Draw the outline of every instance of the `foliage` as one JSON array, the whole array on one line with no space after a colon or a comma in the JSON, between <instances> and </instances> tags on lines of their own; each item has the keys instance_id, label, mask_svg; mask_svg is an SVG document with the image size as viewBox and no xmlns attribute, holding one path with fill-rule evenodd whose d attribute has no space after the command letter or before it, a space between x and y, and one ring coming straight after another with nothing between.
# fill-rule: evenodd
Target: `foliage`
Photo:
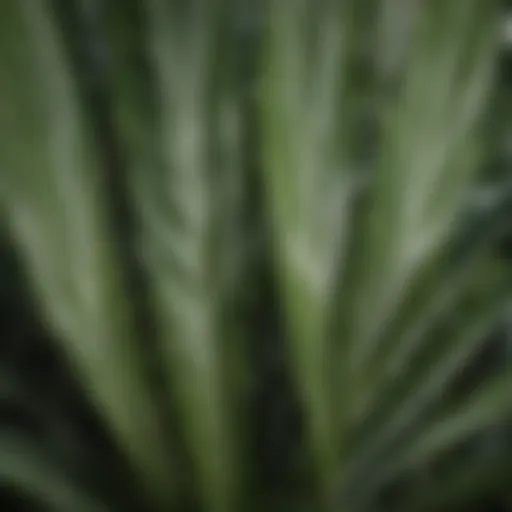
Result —
<instances>
[{"instance_id":1,"label":"foliage","mask_svg":"<svg viewBox=\"0 0 512 512\"><path fill-rule=\"evenodd\" d=\"M500 323L510 296L510 265L496 254L495 243L510 217L501 204L488 215L485 232L466 241L467 206L487 163L486 126L497 58L497 9L494 2L446 0L417 1L418 18L403 18L411 50L403 52L392 28L404 14L397 3L372 0L270 0L250 16L264 20L257 34L240 34L236 27L248 7L226 0L129 0L94 3L4 0L1 7L0 179L4 220L45 326L108 433L112 454L103 453L69 424L61 430L76 449L76 458L59 456L59 441L47 442L56 420L41 441L0 424L0 480L56 510L127 510L122 493L144 502L139 509L272 510L413 510L452 507L476 495L511 465L504 451L492 458L473 449L474 441L510 419L512 400L505 364L482 378L465 378ZM272 442L272 404L291 411L282 441ZM103 6L98 19L78 6ZM88 54L90 39L100 44L101 56ZM261 403L261 388L270 382L270 397ZM428 476L434 468L443 473L443 482ZM269 458L278 471L269 478Z\"/></svg>"}]
</instances>

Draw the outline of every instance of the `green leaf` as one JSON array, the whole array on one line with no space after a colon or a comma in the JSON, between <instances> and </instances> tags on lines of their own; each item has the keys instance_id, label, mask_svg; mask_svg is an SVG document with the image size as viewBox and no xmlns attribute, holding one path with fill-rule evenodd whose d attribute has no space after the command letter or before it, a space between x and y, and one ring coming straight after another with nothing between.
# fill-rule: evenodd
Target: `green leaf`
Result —
<instances>
[{"instance_id":1,"label":"green leaf","mask_svg":"<svg viewBox=\"0 0 512 512\"><path fill-rule=\"evenodd\" d=\"M412 54L405 64L402 83L397 98L385 105L388 114L383 121L380 159L366 199L368 207L359 220L353 253L348 271L350 288L346 290L341 313L345 319L340 367L341 396L339 407L343 410L345 446L340 467L342 486L341 503L359 509L369 503L385 480L397 449L419 434L442 400L443 394L484 342L486 336L496 323L506 293L498 279L506 277L503 271L489 281L486 292L470 307L466 301L476 288L475 268L489 269L494 264L480 247L459 269L450 262L455 240L480 163L479 139L482 115L487 105L495 53L495 11L492 5L474 1L462 5L454 1L433 1L425 5L416 29Z\"/></svg>"},{"instance_id":2,"label":"green leaf","mask_svg":"<svg viewBox=\"0 0 512 512\"><path fill-rule=\"evenodd\" d=\"M465 4L434 1L426 8L418 39L416 51L405 71L405 80L394 113L383 127L382 155L372 196L372 205L364 235L366 242L362 255L364 259L359 293L354 304L354 336L350 358L353 372L363 378L382 341L380 334L390 320L400 314L412 288L425 271L435 265L446 250L458 224L468 192L478 167L478 124L485 106L492 77L495 20L492 7L473 0Z\"/></svg>"},{"instance_id":3,"label":"green leaf","mask_svg":"<svg viewBox=\"0 0 512 512\"><path fill-rule=\"evenodd\" d=\"M357 34L355 3L284 1L269 2L269 25L262 62L263 100L262 108L263 168L268 207L271 214L276 268L278 272L284 314L288 328L289 354L296 384L302 399L313 453L321 486L328 492L338 453L337 420L333 406L334 377L331 373L330 363L333 348L330 334L337 277L344 267L351 224L352 199L357 185L350 153L351 129L355 121L349 116L352 85L350 73L354 50L350 43Z\"/></svg>"},{"instance_id":4,"label":"green leaf","mask_svg":"<svg viewBox=\"0 0 512 512\"><path fill-rule=\"evenodd\" d=\"M121 96L116 105L117 121L124 145L133 156L128 169L129 184L137 217L138 249L150 282L151 303L158 327L159 349L170 400L176 397L183 436L192 459L204 505L215 511L229 510L236 506L244 475L239 463L240 441L234 426L240 422L238 381L233 379L242 358L237 321L233 319L234 303L244 266L242 210L244 194L239 84L236 79L235 43L231 24L232 10L230 2L198 0L186 3L151 0L143 10L142 30L147 39L140 38L138 51L150 66L148 88L153 91L156 108L140 105L131 91L142 87L141 67L123 64L130 59L117 54L115 85ZM112 40L123 41L123 36L115 33L115 16L121 24L122 13L113 11Z\"/></svg>"},{"instance_id":5,"label":"green leaf","mask_svg":"<svg viewBox=\"0 0 512 512\"><path fill-rule=\"evenodd\" d=\"M108 512L108 507L79 486L57 466L53 463L51 458L32 441L25 439L18 434L2 432L0 436L0 482L21 493L30 496L52 510L65 512L71 510L79 512Z\"/></svg>"},{"instance_id":6,"label":"green leaf","mask_svg":"<svg viewBox=\"0 0 512 512\"><path fill-rule=\"evenodd\" d=\"M145 370L131 321L131 313L111 236L108 215L108 204L104 195L101 166L81 111L76 85L71 74L59 32L47 3L41 0L25 3L8 0L2 4L0 107L0 124L3 135L2 139L0 179L4 188L2 203L13 238L25 262L25 266L46 319L54 330L88 394L156 499L167 502L172 479L165 437L160 429L145 375Z\"/></svg>"},{"instance_id":7,"label":"green leaf","mask_svg":"<svg viewBox=\"0 0 512 512\"><path fill-rule=\"evenodd\" d=\"M502 422L511 417L512 411L512 392L508 376L504 374L485 384L461 404L457 406L457 410L447 414L425 426L424 434L419 437L405 453L403 463L407 465L417 465L438 457L444 451L455 447L485 428Z\"/></svg>"}]
</instances>

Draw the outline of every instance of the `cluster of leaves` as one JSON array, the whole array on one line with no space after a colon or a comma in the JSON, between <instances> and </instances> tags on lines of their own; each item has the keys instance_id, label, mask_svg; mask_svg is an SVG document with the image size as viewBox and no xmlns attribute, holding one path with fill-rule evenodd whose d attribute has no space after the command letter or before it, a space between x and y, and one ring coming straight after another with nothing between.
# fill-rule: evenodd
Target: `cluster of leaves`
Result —
<instances>
[{"instance_id":1,"label":"cluster of leaves","mask_svg":"<svg viewBox=\"0 0 512 512\"><path fill-rule=\"evenodd\" d=\"M52 510L207 510L224 512L247 509L296 510L433 510L449 507L500 485L511 463L504 451L474 450L471 442L510 419L512 397L505 367L468 381L466 371L486 347L510 300L510 266L496 255L494 242L504 226L503 215L489 215L481 236L465 237L466 206L486 162L486 121L496 62L498 8L489 0L430 0L410 2L410 14L399 0L275 0L247 5L227 0L122 0L81 2L4 0L0 9L0 190L4 220L48 333L73 376L62 377L74 400L83 391L108 434L91 439L80 424L100 433L96 416L69 423L60 417L72 408L69 400L57 411L33 406L44 435L27 434L5 422L0 425L0 482L18 488ZM11 377L6 363L0 392L13 401L29 378ZM261 20L260 29L240 34L239 25ZM398 26L406 27L404 39L395 38Z\"/></svg>"}]
</instances>

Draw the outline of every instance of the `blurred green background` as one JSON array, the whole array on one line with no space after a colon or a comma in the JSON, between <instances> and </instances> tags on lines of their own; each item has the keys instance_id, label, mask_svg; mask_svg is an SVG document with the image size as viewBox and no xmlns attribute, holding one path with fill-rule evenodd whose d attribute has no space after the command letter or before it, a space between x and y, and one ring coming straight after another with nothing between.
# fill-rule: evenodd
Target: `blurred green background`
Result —
<instances>
[{"instance_id":1,"label":"blurred green background","mask_svg":"<svg viewBox=\"0 0 512 512\"><path fill-rule=\"evenodd\" d=\"M512 3L484 0L3 0L0 7L0 188L2 212L0 359L0 510L13 511L353 511L512 510L512 382L509 375L512 348Z\"/></svg>"}]
</instances>

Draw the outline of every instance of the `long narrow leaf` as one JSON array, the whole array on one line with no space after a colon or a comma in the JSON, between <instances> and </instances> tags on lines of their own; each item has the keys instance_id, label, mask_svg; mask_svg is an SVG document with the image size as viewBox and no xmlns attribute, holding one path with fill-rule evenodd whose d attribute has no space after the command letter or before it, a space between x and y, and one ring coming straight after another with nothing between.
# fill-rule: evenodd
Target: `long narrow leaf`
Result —
<instances>
[{"instance_id":1,"label":"long narrow leaf","mask_svg":"<svg viewBox=\"0 0 512 512\"><path fill-rule=\"evenodd\" d=\"M0 482L24 496L28 496L52 510L63 512L73 510L80 512L108 512L107 505L88 494L87 490L81 488L58 468L47 455L35 443L15 434L6 434L4 431L0 437Z\"/></svg>"},{"instance_id":2,"label":"long narrow leaf","mask_svg":"<svg viewBox=\"0 0 512 512\"><path fill-rule=\"evenodd\" d=\"M333 407L332 347L329 330L332 320L332 303L336 292L337 276L344 267L351 217L352 201L356 185L349 149L351 121L349 114L350 69L354 49L351 44L359 27L354 27L355 3L347 2L275 1L269 4L269 25L266 48L262 64L264 99L262 118L263 122L263 155L264 177L274 230L275 261L281 280L283 310L289 330L289 351L298 389L302 398L313 452L322 485L327 492L339 449L336 414Z\"/></svg>"},{"instance_id":3,"label":"long narrow leaf","mask_svg":"<svg viewBox=\"0 0 512 512\"><path fill-rule=\"evenodd\" d=\"M187 2L152 0L141 10L146 22L137 50L148 59L150 71L146 77L140 76L141 68L126 66L119 60L119 73L115 85L122 97L116 106L120 131L127 151L133 154L128 173L138 220L140 253L151 281L150 292L158 327L159 347L169 395L176 398L186 444L197 475L203 501L211 510L224 511L235 506L242 473L237 461L239 444L234 427L238 391L231 378L240 350L234 345L237 341L230 311L242 269L243 255L240 246L243 179L241 166L240 113L238 84L233 81L233 45L232 34L230 2L198 0ZM137 95L129 93L125 82L142 83L145 78L155 97L155 110L137 104Z\"/></svg>"},{"instance_id":4,"label":"long narrow leaf","mask_svg":"<svg viewBox=\"0 0 512 512\"><path fill-rule=\"evenodd\" d=\"M76 90L60 37L47 2L36 0L32 2L7 1L2 4L2 37L0 67L2 147L0 176L6 192L2 200L14 240L21 252L41 306L80 376L83 384L123 448L157 500L167 501L172 480L165 439L159 427L144 373L143 359L140 355L131 324L130 311L109 233L107 210L101 186L101 169L80 111Z\"/></svg>"}]
</instances>

